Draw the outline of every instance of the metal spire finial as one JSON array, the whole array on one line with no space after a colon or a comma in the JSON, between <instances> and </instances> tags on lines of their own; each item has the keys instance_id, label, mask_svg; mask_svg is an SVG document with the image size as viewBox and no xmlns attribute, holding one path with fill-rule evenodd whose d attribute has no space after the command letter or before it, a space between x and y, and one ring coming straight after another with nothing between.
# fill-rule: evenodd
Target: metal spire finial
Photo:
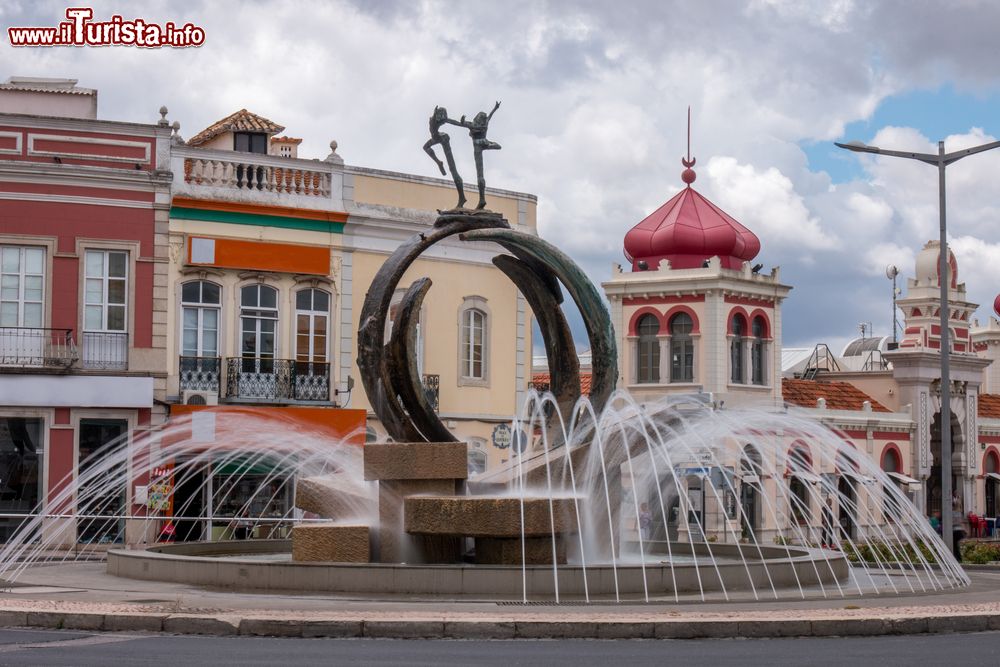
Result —
<instances>
[{"instance_id":1,"label":"metal spire finial","mask_svg":"<svg viewBox=\"0 0 1000 667\"><path fill-rule=\"evenodd\" d=\"M691 139L691 109L689 105L687 117L687 158L682 158L681 162L685 169L682 173L681 178L689 187L696 179L696 174L692 168L696 164L696 159L691 157Z\"/></svg>"}]
</instances>

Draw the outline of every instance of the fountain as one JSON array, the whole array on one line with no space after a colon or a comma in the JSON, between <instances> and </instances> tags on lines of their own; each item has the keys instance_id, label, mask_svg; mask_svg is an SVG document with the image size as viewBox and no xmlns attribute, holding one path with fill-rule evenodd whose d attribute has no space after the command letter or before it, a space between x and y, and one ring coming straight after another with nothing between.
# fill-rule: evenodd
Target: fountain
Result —
<instances>
[{"instance_id":1,"label":"fountain","mask_svg":"<svg viewBox=\"0 0 1000 667\"><path fill-rule=\"evenodd\" d=\"M597 290L570 258L541 239L516 231L499 215L486 210L482 195L480 208L442 211L433 228L401 245L379 270L364 301L358 335L358 363L365 390L391 441L361 445L359 435L335 441L291 424L275 425L240 416L224 438L209 447L192 436L190 417L173 420L161 433L102 452L29 519L0 553L0 576L12 583L39 563L106 555L110 575L248 590L324 592L420 598L617 601L768 599L912 593L967 586L968 578L906 495L867 457L824 426L795 414L763 409L718 409L707 395L671 396L641 405L617 386L617 361L610 319ZM551 393L530 392L512 432L529 434L530 446L502 468L468 480L467 446L452 435L429 404L420 385L414 348L416 316L432 282L425 277L413 282L401 302L387 343L384 334L390 299L407 267L432 244L455 234L466 241L493 242L508 252L492 260L520 289L539 322L551 371ZM563 286L582 312L594 360L590 396L580 396L579 367L561 304ZM120 494L139 482L152 494L142 513L126 513ZM210 497L208 515L192 504L171 506L174 490L182 488ZM485 139L487 114L470 123L479 150L500 148ZM207 471L222 467L236 471L216 489ZM255 486L232 508L240 480L253 480ZM208 539L183 540L204 523ZM438 136L451 166L449 142ZM212 509L230 506L223 517Z\"/></svg>"}]
</instances>

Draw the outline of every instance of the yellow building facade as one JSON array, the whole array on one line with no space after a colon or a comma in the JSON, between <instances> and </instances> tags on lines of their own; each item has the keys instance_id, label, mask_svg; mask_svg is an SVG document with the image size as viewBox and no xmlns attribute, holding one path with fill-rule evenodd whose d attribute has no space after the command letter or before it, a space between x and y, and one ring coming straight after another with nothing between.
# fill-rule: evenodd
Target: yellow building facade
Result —
<instances>
[{"instance_id":1,"label":"yellow building facade","mask_svg":"<svg viewBox=\"0 0 1000 667\"><path fill-rule=\"evenodd\" d=\"M284 128L242 109L185 142L175 135L170 160L174 177L169 232L168 308L165 325L168 354L167 402L186 404L239 404L361 408L368 411L367 438L386 437L359 382L356 354L359 313L372 278L401 242L432 227L439 209L449 208L455 198L452 184L441 179L345 165L332 141L330 155L322 161L297 158L298 139L275 136ZM441 242L415 262L400 283L397 300L413 280L426 276L434 282L420 315L418 350L420 371L428 394L446 425L470 445L470 468L476 472L507 459L509 448L493 445L495 427L508 423L521 407L530 377L531 313L515 286L490 262L501 250L492 244L460 242L457 238ZM488 209L501 213L517 230L536 234L536 199L533 195L490 188L487 192Z\"/></svg>"}]
</instances>

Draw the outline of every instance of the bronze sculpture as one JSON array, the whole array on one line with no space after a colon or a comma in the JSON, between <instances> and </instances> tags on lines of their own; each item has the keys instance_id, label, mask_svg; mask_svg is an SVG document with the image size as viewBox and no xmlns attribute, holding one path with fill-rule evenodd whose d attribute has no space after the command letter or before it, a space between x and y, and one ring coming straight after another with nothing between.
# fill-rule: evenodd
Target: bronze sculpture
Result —
<instances>
[{"instance_id":1,"label":"bronze sculpture","mask_svg":"<svg viewBox=\"0 0 1000 667\"><path fill-rule=\"evenodd\" d=\"M423 150L436 162L443 176L447 174L443 163L437 156L433 147L440 144L457 189L459 198L456 208L463 208L466 201L463 182L458 172L450 145L450 135L439 130L444 123L458 124L457 122L448 118L447 111L444 107L436 106L429 120L429 127L430 137L424 145Z\"/></svg>"},{"instance_id":2,"label":"bronze sculpture","mask_svg":"<svg viewBox=\"0 0 1000 667\"><path fill-rule=\"evenodd\" d=\"M423 149L436 163L442 175L446 175L444 164L437 156L433 147L440 144L458 192L458 203L455 209L462 209L467 201L464 191L464 183L456 167L450 144L450 135L441 131L441 126L447 123L468 129L473 145L474 160L476 165L479 200L475 210L484 210L486 206L485 193L485 181L482 154L484 150L500 150L501 146L487 138L489 122L501 103L497 101L494 107L488 114L483 111L476 114L471 121L466 120L466 116L462 115L459 121L449 118L445 108L436 106L429 120L430 138L425 142Z\"/></svg>"},{"instance_id":3,"label":"bronze sculpture","mask_svg":"<svg viewBox=\"0 0 1000 667\"><path fill-rule=\"evenodd\" d=\"M551 389L564 415L568 413L580 395L579 365L568 325L561 308L563 284L583 315L593 355L593 364L590 400L598 414L609 399L617 381L617 356L610 316L596 288L571 258L535 235L513 230L501 214L485 211L485 182L482 169L482 150L500 150L500 146L486 138L489 120L499 107L498 101L490 113L480 112L470 121L449 119L445 109L437 106L430 120L431 137L423 147L443 172L444 167L432 149L440 143L459 192L459 208L441 212L432 229L415 235L397 248L375 275L362 307L358 337L358 364L363 385L375 411L390 437L397 441L450 441L455 439L424 396L416 362L415 329L420 306L432 283L428 278L415 279L400 302L388 342L385 338L386 322L392 295L407 269L426 250L443 239L457 235L461 240L496 243L509 253L496 256L492 262L512 280L525 297L539 321L551 373ZM445 122L468 128L474 144L480 200L475 211L462 208L466 200L454 163L447 134L439 132Z\"/></svg>"}]
</instances>

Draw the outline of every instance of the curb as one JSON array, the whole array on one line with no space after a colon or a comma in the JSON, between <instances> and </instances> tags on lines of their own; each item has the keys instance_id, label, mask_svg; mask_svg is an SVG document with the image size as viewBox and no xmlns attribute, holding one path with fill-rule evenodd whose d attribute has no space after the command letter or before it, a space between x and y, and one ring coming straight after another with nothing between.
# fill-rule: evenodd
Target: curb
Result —
<instances>
[{"instance_id":1,"label":"curb","mask_svg":"<svg viewBox=\"0 0 1000 667\"><path fill-rule=\"evenodd\" d=\"M167 634L307 638L480 639L675 639L816 637L967 633L1000 630L1000 613L967 614L946 616L922 615L896 618L862 617L835 619L745 619L676 619L656 621L601 620L564 621L506 620L416 620L412 619L338 620L245 618L235 615L145 614L0 610L0 627L20 627L117 632L161 632Z\"/></svg>"}]
</instances>

